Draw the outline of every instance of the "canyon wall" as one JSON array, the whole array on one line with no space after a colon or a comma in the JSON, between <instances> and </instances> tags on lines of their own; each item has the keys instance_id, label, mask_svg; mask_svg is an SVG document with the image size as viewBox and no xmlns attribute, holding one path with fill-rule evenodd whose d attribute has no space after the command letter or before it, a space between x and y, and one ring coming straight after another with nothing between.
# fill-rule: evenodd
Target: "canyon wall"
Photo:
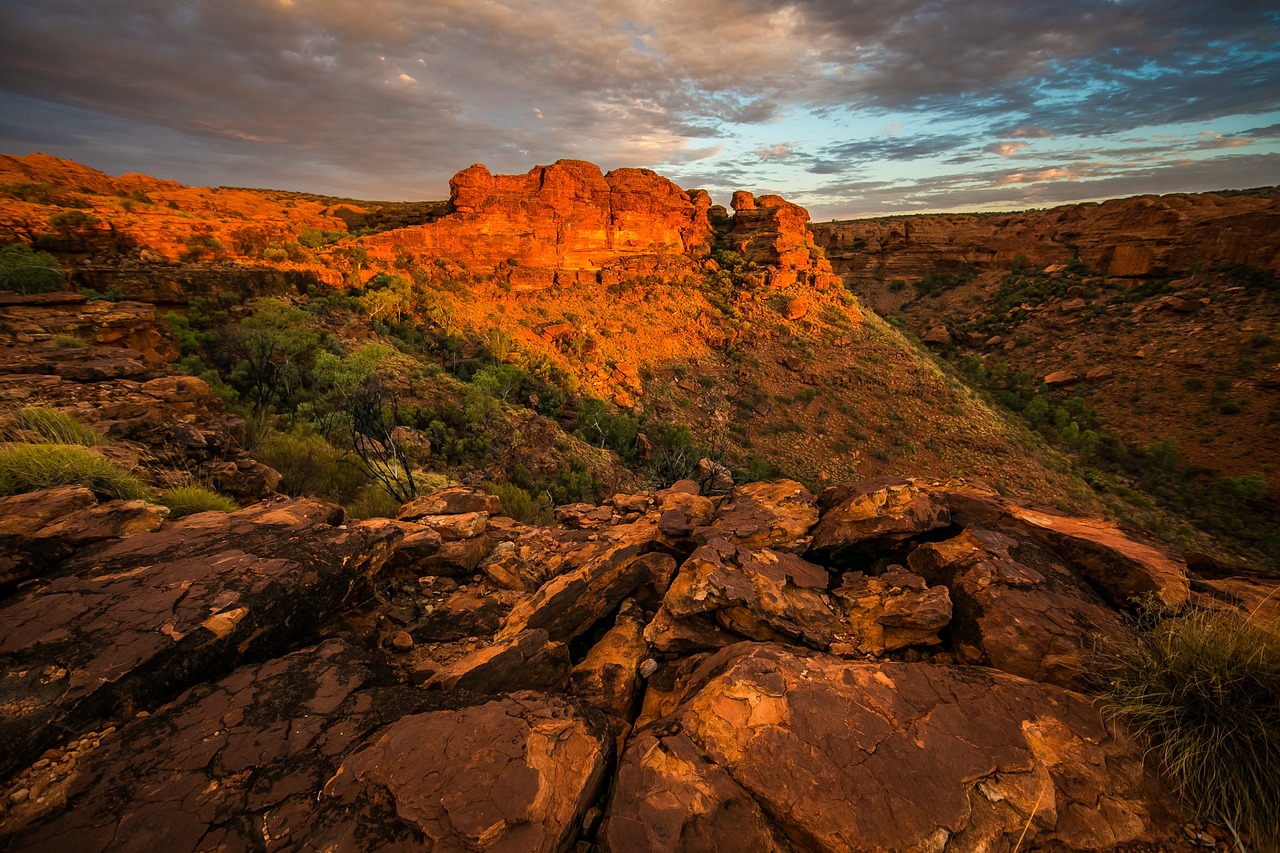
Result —
<instances>
[{"instance_id":1,"label":"canyon wall","mask_svg":"<svg viewBox=\"0 0 1280 853\"><path fill-rule=\"evenodd\" d=\"M1013 214L956 214L897 217L812 224L815 243L824 249L833 267L851 285L875 280L914 279L930 271L943 271L964 265L1008 266L1020 257L1035 266L1063 263L1074 257L1109 276L1138 279L1179 276L1199 263L1226 262L1245 264L1280 272L1280 193L1261 191L1256 194L1182 194L1137 197Z\"/></svg>"}]
</instances>

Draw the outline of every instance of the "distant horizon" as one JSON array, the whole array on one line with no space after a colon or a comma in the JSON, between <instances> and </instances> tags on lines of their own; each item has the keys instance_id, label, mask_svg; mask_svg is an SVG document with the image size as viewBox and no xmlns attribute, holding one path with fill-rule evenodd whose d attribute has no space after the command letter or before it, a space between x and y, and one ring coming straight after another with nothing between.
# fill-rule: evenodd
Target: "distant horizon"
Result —
<instances>
[{"instance_id":1,"label":"distant horizon","mask_svg":"<svg viewBox=\"0 0 1280 853\"><path fill-rule=\"evenodd\" d=\"M1028 213L1081 204L1095 204L1135 197L1188 194L1255 193L1278 188L1280 184L1263 184L1249 187L1219 187L1208 190L1172 190L1156 193L1142 193L1067 201L1021 208L945 209L878 213L818 218L810 209L810 222L832 222L934 215L990 215ZM88 162L45 151L32 151L25 154L0 152L4 156L20 159L35 155L51 157L80 164L116 179L127 174L139 174L153 179L172 181L191 188L295 193L319 196L336 200L366 203L415 203L449 201L449 192L437 197L376 198L326 192L322 190L281 186L259 186L224 183L189 183L178 178L153 173L145 168L128 168L118 171L110 171ZM737 187L757 195L775 194L803 207L809 208L788 194L784 189L755 190L749 187ZM649 166L619 166L614 168L648 169L670 180L686 192L705 188L680 184L660 170ZM526 174L534 169L551 165L559 160L580 158L557 158L549 162L535 164L520 172L499 172L489 169L495 174ZM709 191L715 203L730 209L729 198L719 199ZM451 172L450 178L474 164L486 165L480 160ZM614 169L601 168L606 174Z\"/></svg>"},{"instance_id":2,"label":"distant horizon","mask_svg":"<svg viewBox=\"0 0 1280 853\"><path fill-rule=\"evenodd\" d=\"M639 165L723 199L736 188L784 194L822 220L933 212L977 212L1049 207L1102 199L1280 184L1280 8L1271 0L1084 0L1069 5L1056 0L697 0L592 0L417 3L410 0L126 0L10 0L0 5L0 150L47 151L109 172L148 171L191 185L310 187L340 196L387 200L441 198L457 164L483 159L495 173L518 173L562 157L590 160L605 169Z\"/></svg>"}]
</instances>

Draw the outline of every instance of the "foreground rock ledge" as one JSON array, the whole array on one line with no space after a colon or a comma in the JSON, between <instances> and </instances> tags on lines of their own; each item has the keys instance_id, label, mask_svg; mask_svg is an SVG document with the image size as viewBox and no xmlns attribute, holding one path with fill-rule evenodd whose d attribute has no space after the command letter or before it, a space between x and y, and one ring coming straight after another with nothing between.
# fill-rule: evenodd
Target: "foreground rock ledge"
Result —
<instances>
[{"instance_id":1,"label":"foreground rock ledge","mask_svg":"<svg viewBox=\"0 0 1280 853\"><path fill-rule=\"evenodd\" d=\"M599 717L559 697L520 693L489 702L465 693L442 694L387 684L365 651L339 638L258 666L245 667L214 684L197 687L173 703L125 726L114 739L87 757L69 792L65 814L29 827L0 845L13 851L190 850L295 849L308 850L483 850L556 851L572 842L585 811L598 798L612 754L612 741Z\"/></svg>"},{"instance_id":2,"label":"foreground rock ledge","mask_svg":"<svg viewBox=\"0 0 1280 853\"><path fill-rule=\"evenodd\" d=\"M694 685L675 712L635 735L623 756L600 840L611 851L732 849L854 851L893 850L979 850L1011 848L1026 827L1028 842L1072 849L1102 849L1159 836L1156 826L1167 826L1171 800L1157 782L1144 774L1140 750L1108 730L1091 704L1079 694L986 669L893 663L854 663L823 655L804 655L777 645L741 644L717 653L685 682Z\"/></svg>"},{"instance_id":3,"label":"foreground rock ledge","mask_svg":"<svg viewBox=\"0 0 1280 853\"><path fill-rule=\"evenodd\" d=\"M393 524L372 522L340 528L341 508L319 502L279 500L231 514L207 513L192 516L157 532L139 535L82 553L64 567L68 573L31 589L0 606L0 741L7 745L0 757L0 772L35 758L55 739L99 719L148 709L192 685L226 673L239 662L277 654L304 637L336 612L356 584L383 564L401 533Z\"/></svg>"}]
</instances>

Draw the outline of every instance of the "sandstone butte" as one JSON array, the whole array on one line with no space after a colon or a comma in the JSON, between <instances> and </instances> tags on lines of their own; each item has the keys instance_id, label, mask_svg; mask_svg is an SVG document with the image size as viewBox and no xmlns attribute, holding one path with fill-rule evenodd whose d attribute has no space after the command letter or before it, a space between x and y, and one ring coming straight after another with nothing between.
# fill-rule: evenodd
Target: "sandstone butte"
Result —
<instances>
[{"instance_id":1,"label":"sandstone butte","mask_svg":"<svg viewBox=\"0 0 1280 853\"><path fill-rule=\"evenodd\" d=\"M693 267L672 260L705 258L716 237L708 215L714 206L705 190L686 191L649 169L622 168L604 174L593 163L562 159L553 165L536 167L525 175L494 175L478 163L456 174L450 182L452 212L434 222L365 238L364 244L374 253L390 259L405 250L423 259L443 258L462 263L473 269L496 271L514 285L527 289L614 280L622 276L661 274L686 276ZM734 215L728 241L748 259L772 267L780 285L801 279L822 288L839 282L813 247L807 210L770 194L759 199L742 190L734 195Z\"/></svg>"}]
</instances>

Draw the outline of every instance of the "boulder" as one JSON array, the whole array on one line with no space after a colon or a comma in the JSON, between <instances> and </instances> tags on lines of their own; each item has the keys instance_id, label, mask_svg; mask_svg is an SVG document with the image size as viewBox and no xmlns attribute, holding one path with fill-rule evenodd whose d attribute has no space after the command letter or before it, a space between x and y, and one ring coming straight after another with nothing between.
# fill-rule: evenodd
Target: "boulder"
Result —
<instances>
[{"instance_id":1,"label":"boulder","mask_svg":"<svg viewBox=\"0 0 1280 853\"><path fill-rule=\"evenodd\" d=\"M570 674L569 690L574 696L623 724L631 719L641 683L640 667L648 657L649 648L643 637L645 622L643 614L638 608L624 604L614 624L591 649L581 663L574 667Z\"/></svg>"},{"instance_id":2,"label":"boulder","mask_svg":"<svg viewBox=\"0 0 1280 853\"><path fill-rule=\"evenodd\" d=\"M1069 561L1074 570L1096 585L1111 604L1123 607L1146 595L1152 595L1164 606L1176 607L1186 602L1190 593L1185 560L1164 548L1129 537L1113 522L1097 519L1067 517L1054 512L1037 510L1011 505L1009 512L1015 520L1024 524L1029 532Z\"/></svg>"},{"instance_id":3,"label":"boulder","mask_svg":"<svg viewBox=\"0 0 1280 853\"><path fill-rule=\"evenodd\" d=\"M750 839L752 848L828 851L1010 849L1021 842L1039 848L1077 850L1110 849L1129 842L1159 841L1177 803L1156 779L1144 773L1142 750L1111 732L1087 698L992 670L899 663L856 663L769 645L741 644L719 652L700 666L674 713L634 735L624 753L599 840L606 850L636 849L656 838L669 849L706 849L707 839Z\"/></svg>"},{"instance_id":4,"label":"boulder","mask_svg":"<svg viewBox=\"0 0 1280 853\"><path fill-rule=\"evenodd\" d=\"M92 491L81 486L63 486L0 498L0 590L39 574L57 557L61 550L57 542L39 536L42 529L60 519L95 505L97 500Z\"/></svg>"},{"instance_id":5,"label":"boulder","mask_svg":"<svg viewBox=\"0 0 1280 853\"><path fill-rule=\"evenodd\" d=\"M411 573L416 576L426 574L421 570L425 561L439 553L443 544L442 536L431 527L413 522L397 521L396 525L403 532L403 537L397 545L388 561L388 568L393 571Z\"/></svg>"},{"instance_id":6,"label":"boulder","mask_svg":"<svg viewBox=\"0 0 1280 853\"><path fill-rule=\"evenodd\" d=\"M515 634L499 637L491 644L467 655L434 673L427 682L429 689L462 690L484 694L494 694L520 690L541 690L556 691L563 687L570 670L569 652L566 643L552 640L544 628L525 630Z\"/></svg>"},{"instance_id":7,"label":"boulder","mask_svg":"<svg viewBox=\"0 0 1280 853\"><path fill-rule=\"evenodd\" d=\"M399 521L410 521L435 531L445 543L477 537L485 532L490 515L486 512L466 512L443 515L418 515L414 513L412 519L406 518L402 511Z\"/></svg>"},{"instance_id":8,"label":"boulder","mask_svg":"<svg viewBox=\"0 0 1280 853\"><path fill-rule=\"evenodd\" d=\"M592 504L582 503L577 503L555 507L554 514L556 521L570 529L594 529L610 523L613 519L613 511L607 507L598 507Z\"/></svg>"},{"instance_id":9,"label":"boulder","mask_svg":"<svg viewBox=\"0 0 1280 853\"><path fill-rule=\"evenodd\" d=\"M501 514L502 510L500 498L480 490L461 486L456 486L443 489L414 499L400 508L398 519L417 522L424 516L450 515L468 513L487 513L491 515Z\"/></svg>"},{"instance_id":10,"label":"boulder","mask_svg":"<svg viewBox=\"0 0 1280 853\"><path fill-rule=\"evenodd\" d=\"M828 575L826 571L794 555L765 549L756 551L738 547L721 538L697 549L681 567L663 600L663 608L669 616L682 620L699 615L709 615L722 627L744 637L762 640L795 640L816 649L825 649L845 628L826 594Z\"/></svg>"},{"instance_id":11,"label":"boulder","mask_svg":"<svg viewBox=\"0 0 1280 853\"><path fill-rule=\"evenodd\" d=\"M493 545L491 538L486 535L480 535L472 538L443 541L439 549L432 555L419 558L415 565L417 571L424 575L447 577L466 577L475 572L482 562L489 554Z\"/></svg>"},{"instance_id":12,"label":"boulder","mask_svg":"<svg viewBox=\"0 0 1280 853\"><path fill-rule=\"evenodd\" d=\"M568 848L580 830L583 818L605 786L613 751L606 727L560 698L519 693L478 706L406 716L392 724L345 760L323 789L322 798L352 806L389 797L400 820L412 827L421 849L488 851L503 850L555 853Z\"/></svg>"},{"instance_id":13,"label":"boulder","mask_svg":"<svg viewBox=\"0 0 1280 853\"><path fill-rule=\"evenodd\" d=\"M841 584L832 594L843 614L853 651L862 654L878 655L915 645L937 645L940 641L938 632L949 625L952 617L952 603L946 586L928 586L921 576L898 570L887 572L879 576L867 576L860 572L850 572L842 576ZM831 651L839 650L833 645Z\"/></svg>"},{"instance_id":14,"label":"boulder","mask_svg":"<svg viewBox=\"0 0 1280 853\"><path fill-rule=\"evenodd\" d=\"M695 539L703 544L718 538L749 549L772 548L776 550L801 552L809 545L805 536L819 518L814 496L798 482L787 480L746 484L734 488L710 524L695 532Z\"/></svg>"},{"instance_id":15,"label":"boulder","mask_svg":"<svg viewBox=\"0 0 1280 853\"><path fill-rule=\"evenodd\" d=\"M813 530L812 550L836 557L868 547L880 548L898 543L925 532L948 526L952 522L948 505L934 497L917 481L892 478L886 478L842 485L825 490L819 501L822 511L821 518Z\"/></svg>"},{"instance_id":16,"label":"boulder","mask_svg":"<svg viewBox=\"0 0 1280 853\"><path fill-rule=\"evenodd\" d=\"M544 629L553 641L568 641L585 632L643 584L652 580L654 576L651 566L661 560L662 555L640 556L638 547L634 545L600 544L590 549L591 555L581 566L551 579L530 597L513 608L500 632L501 637L513 637L529 629Z\"/></svg>"},{"instance_id":17,"label":"boulder","mask_svg":"<svg viewBox=\"0 0 1280 853\"><path fill-rule=\"evenodd\" d=\"M950 346L953 342L953 337L947 327L943 326L936 326L929 329L921 338L924 343L945 346Z\"/></svg>"},{"instance_id":18,"label":"boulder","mask_svg":"<svg viewBox=\"0 0 1280 853\"><path fill-rule=\"evenodd\" d=\"M1093 647L1098 640L1119 641L1126 633L1120 617L1065 562L1023 533L968 529L956 537L938 543L924 543L911 554L910 566L922 575L949 588L954 607L951 636L954 653L964 663L988 665L1025 678L1071 687L1081 687L1088 673Z\"/></svg>"},{"instance_id":19,"label":"boulder","mask_svg":"<svg viewBox=\"0 0 1280 853\"><path fill-rule=\"evenodd\" d=\"M243 500L257 500L275 493L282 479L281 474L263 463L246 457L214 467L210 473L214 487L218 490Z\"/></svg>"}]
</instances>

